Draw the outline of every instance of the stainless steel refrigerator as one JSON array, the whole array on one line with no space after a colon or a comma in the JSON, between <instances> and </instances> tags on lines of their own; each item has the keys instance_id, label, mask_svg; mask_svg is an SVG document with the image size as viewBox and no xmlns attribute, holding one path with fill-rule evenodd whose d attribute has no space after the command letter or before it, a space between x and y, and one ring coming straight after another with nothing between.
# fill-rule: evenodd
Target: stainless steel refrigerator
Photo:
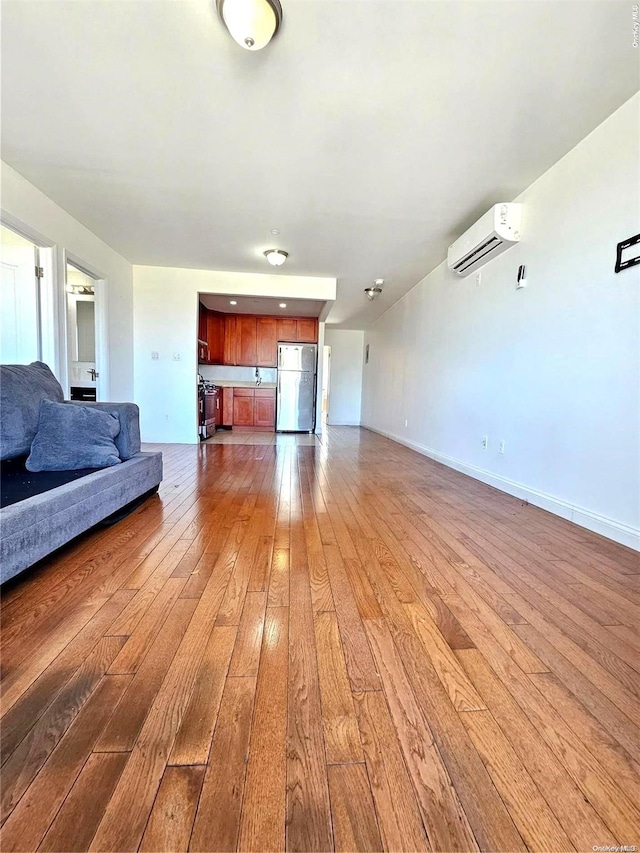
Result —
<instances>
[{"instance_id":1,"label":"stainless steel refrigerator","mask_svg":"<svg viewBox=\"0 0 640 853\"><path fill-rule=\"evenodd\" d=\"M276 431L313 432L315 425L316 368L317 360L317 346L312 344L288 344L280 343L278 347L278 383Z\"/></svg>"}]
</instances>

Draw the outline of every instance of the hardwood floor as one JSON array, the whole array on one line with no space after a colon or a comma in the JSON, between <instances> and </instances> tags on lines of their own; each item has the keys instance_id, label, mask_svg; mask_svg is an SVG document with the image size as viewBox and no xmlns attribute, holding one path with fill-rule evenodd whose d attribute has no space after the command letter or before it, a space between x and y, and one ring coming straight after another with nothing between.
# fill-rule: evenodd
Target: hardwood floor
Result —
<instances>
[{"instance_id":1,"label":"hardwood floor","mask_svg":"<svg viewBox=\"0 0 640 853\"><path fill-rule=\"evenodd\" d=\"M638 554L486 486L365 430L331 427L323 442L272 436L270 441L163 446L166 475L159 494L114 527L89 533L2 590L2 851L458 850L593 850L600 846L640 845L640 563Z\"/></svg>"}]
</instances>

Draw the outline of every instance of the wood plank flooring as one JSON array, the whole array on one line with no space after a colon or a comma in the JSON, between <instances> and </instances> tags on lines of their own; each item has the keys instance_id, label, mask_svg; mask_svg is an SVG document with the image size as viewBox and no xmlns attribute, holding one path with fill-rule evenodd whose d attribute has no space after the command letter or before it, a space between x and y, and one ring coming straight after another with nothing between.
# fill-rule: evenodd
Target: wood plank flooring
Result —
<instances>
[{"instance_id":1,"label":"wood plank flooring","mask_svg":"<svg viewBox=\"0 0 640 853\"><path fill-rule=\"evenodd\" d=\"M330 427L322 442L308 436L230 437L196 446L163 445L165 476L160 493L116 526L88 533L6 586L2 595L1 846L2 851L378 851L582 851L640 844L640 555L475 481L363 429Z\"/></svg>"}]
</instances>

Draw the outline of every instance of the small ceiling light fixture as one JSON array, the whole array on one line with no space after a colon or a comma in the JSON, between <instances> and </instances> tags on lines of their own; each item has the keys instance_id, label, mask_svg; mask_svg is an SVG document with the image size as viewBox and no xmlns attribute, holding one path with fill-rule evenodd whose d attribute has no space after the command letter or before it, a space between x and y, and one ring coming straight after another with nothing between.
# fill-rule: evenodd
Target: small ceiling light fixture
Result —
<instances>
[{"instance_id":1,"label":"small ceiling light fixture","mask_svg":"<svg viewBox=\"0 0 640 853\"><path fill-rule=\"evenodd\" d=\"M287 304L285 303L281 303L280 302L279 307L283 309L287 307Z\"/></svg>"},{"instance_id":2,"label":"small ceiling light fixture","mask_svg":"<svg viewBox=\"0 0 640 853\"><path fill-rule=\"evenodd\" d=\"M384 283L384 279L377 279L374 281L374 285L364 289L364 291L368 299L372 301L382 293L382 288Z\"/></svg>"},{"instance_id":3,"label":"small ceiling light fixture","mask_svg":"<svg viewBox=\"0 0 640 853\"><path fill-rule=\"evenodd\" d=\"M233 39L244 48L253 51L259 50L265 47L277 32L282 23L283 15L280 0L216 0L217 12Z\"/></svg>"},{"instance_id":4,"label":"small ceiling light fixture","mask_svg":"<svg viewBox=\"0 0 640 853\"><path fill-rule=\"evenodd\" d=\"M288 252L278 249L269 249L264 252L264 255L269 263L274 266L281 266L286 260L288 256Z\"/></svg>"},{"instance_id":5,"label":"small ceiling light fixture","mask_svg":"<svg viewBox=\"0 0 640 853\"><path fill-rule=\"evenodd\" d=\"M277 235L280 233L279 229L275 228L271 229L271 234L273 235Z\"/></svg>"},{"instance_id":6,"label":"small ceiling light fixture","mask_svg":"<svg viewBox=\"0 0 640 853\"><path fill-rule=\"evenodd\" d=\"M230 300L230 305L234 305L233 306L237 305L237 301L235 300Z\"/></svg>"}]
</instances>

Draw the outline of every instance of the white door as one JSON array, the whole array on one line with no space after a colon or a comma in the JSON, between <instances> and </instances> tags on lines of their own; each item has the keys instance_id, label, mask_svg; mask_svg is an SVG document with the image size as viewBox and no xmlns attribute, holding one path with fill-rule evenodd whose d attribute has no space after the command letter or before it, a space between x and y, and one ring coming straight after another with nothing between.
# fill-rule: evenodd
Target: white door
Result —
<instances>
[{"instance_id":1,"label":"white door","mask_svg":"<svg viewBox=\"0 0 640 853\"><path fill-rule=\"evenodd\" d=\"M40 329L40 307L39 280L37 276L38 262L38 251L35 245L11 230L3 226L1 243L2 249L0 305L0 363L27 364L41 358Z\"/></svg>"}]
</instances>

